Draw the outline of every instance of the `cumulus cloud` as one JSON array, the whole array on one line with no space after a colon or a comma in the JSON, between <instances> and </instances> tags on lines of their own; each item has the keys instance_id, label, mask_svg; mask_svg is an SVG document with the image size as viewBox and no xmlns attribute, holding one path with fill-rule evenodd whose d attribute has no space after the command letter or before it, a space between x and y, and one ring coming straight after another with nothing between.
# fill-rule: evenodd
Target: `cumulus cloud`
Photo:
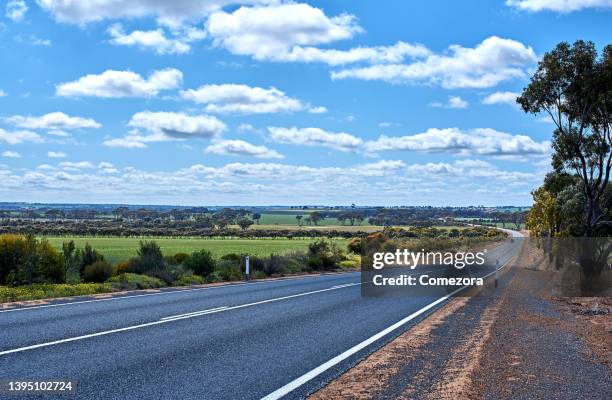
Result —
<instances>
[{"instance_id":1,"label":"cumulus cloud","mask_svg":"<svg viewBox=\"0 0 612 400\"><path fill-rule=\"evenodd\" d=\"M10 145L20 144L24 142L41 143L44 141L42 137L35 133L30 131L14 131L10 132L0 128L0 143L4 143Z\"/></svg>"},{"instance_id":2,"label":"cumulus cloud","mask_svg":"<svg viewBox=\"0 0 612 400\"><path fill-rule=\"evenodd\" d=\"M88 118L76 117L70 116L62 112L53 112L38 117L17 115L5 118L5 122L18 127L28 129L64 130L94 128L99 128L103 125L92 119Z\"/></svg>"},{"instance_id":3,"label":"cumulus cloud","mask_svg":"<svg viewBox=\"0 0 612 400\"><path fill-rule=\"evenodd\" d=\"M274 200L280 203L306 204L339 203L346 200L346 193L351 193L351 197L362 204L405 204L405 194L410 193L412 203L434 205L493 203L501 196L514 202L529 201L531 188L540 182L544 174L503 170L494 165L477 160L458 160L452 163L406 164L399 160L383 160L378 162L345 166L325 166L315 167L268 162L246 163L232 163L216 166L198 164L177 170L161 170L145 171L127 167L120 171L112 166L84 162L58 166L42 165L32 170L0 168L3 183L0 187L0 195L4 198L29 195L32 201L43 201L51 196L58 200L86 201L94 196L114 203L170 202L180 200L187 203L201 201L204 195L213 204L252 204L258 200L252 193L263 190L274 195ZM451 189L455 196L449 201L448 194ZM490 194L491 188L495 188L496 193ZM269 202L269 198L259 200Z\"/></svg>"},{"instance_id":4,"label":"cumulus cloud","mask_svg":"<svg viewBox=\"0 0 612 400\"><path fill-rule=\"evenodd\" d=\"M17 152L8 150L1 152L0 156L7 158L21 158L21 155Z\"/></svg>"},{"instance_id":5,"label":"cumulus cloud","mask_svg":"<svg viewBox=\"0 0 612 400\"><path fill-rule=\"evenodd\" d=\"M89 161L74 162L71 162L65 161L67 162L62 162L58 164L60 168L67 170L73 170L92 169L96 167Z\"/></svg>"},{"instance_id":6,"label":"cumulus cloud","mask_svg":"<svg viewBox=\"0 0 612 400\"><path fill-rule=\"evenodd\" d=\"M355 34L363 32L353 15L344 14L334 17L327 17L321 9L302 3L289 3L263 7L242 7L230 13L223 11L214 12L209 18L206 27L216 46L225 48L234 54L250 56L257 60L263 60L283 62L317 62L335 65L359 62L382 63L401 62L408 57L422 57L431 53L423 45L399 42L391 46L358 47L347 50L323 49L313 46L327 44L335 41L352 38Z\"/></svg>"},{"instance_id":7,"label":"cumulus cloud","mask_svg":"<svg viewBox=\"0 0 612 400\"><path fill-rule=\"evenodd\" d=\"M469 103L458 96L449 96L447 103L442 103L436 102L431 104L431 106L436 107L444 108L459 109L464 109L468 107Z\"/></svg>"},{"instance_id":8,"label":"cumulus cloud","mask_svg":"<svg viewBox=\"0 0 612 400\"><path fill-rule=\"evenodd\" d=\"M273 140L280 143L301 145L310 146L320 146L329 147L343 151L356 151L364 143L361 139L347 133L341 133L329 132L319 128L298 128L294 127L290 128L268 127L269 137Z\"/></svg>"},{"instance_id":9,"label":"cumulus cloud","mask_svg":"<svg viewBox=\"0 0 612 400\"><path fill-rule=\"evenodd\" d=\"M462 155L513 156L524 156L529 155L544 156L550 153L550 141L537 142L525 135L514 135L487 128L482 128L465 131L455 128L440 129L432 128L425 132L409 136L401 136L397 137L381 136L376 140L365 143L366 151L373 153L384 151L414 151L437 152L447 152Z\"/></svg>"},{"instance_id":10,"label":"cumulus cloud","mask_svg":"<svg viewBox=\"0 0 612 400\"><path fill-rule=\"evenodd\" d=\"M200 104L205 104L205 111L212 113L225 113L248 114L273 113L298 111L306 109L320 111L315 107L303 103L298 99L287 96L285 93L273 87L267 89L259 87L252 87L241 84L213 84L211 85L204 85L197 89L190 89L179 92L182 98L193 101Z\"/></svg>"},{"instance_id":11,"label":"cumulus cloud","mask_svg":"<svg viewBox=\"0 0 612 400\"><path fill-rule=\"evenodd\" d=\"M516 107L519 105L515 102L519 94L514 92L504 91L506 92L496 92L492 93L484 98L482 102L484 104L490 105L495 104L507 104Z\"/></svg>"},{"instance_id":12,"label":"cumulus cloud","mask_svg":"<svg viewBox=\"0 0 612 400\"><path fill-rule=\"evenodd\" d=\"M129 33L125 32L121 24L115 23L107 31L111 37L110 43L117 45L135 47L147 50L151 50L158 54L183 54L188 53L191 49L190 42L203 39L205 36L205 32L194 28L188 30L180 35L181 39L167 37L163 29L159 28L155 30L144 31L136 30Z\"/></svg>"},{"instance_id":13,"label":"cumulus cloud","mask_svg":"<svg viewBox=\"0 0 612 400\"><path fill-rule=\"evenodd\" d=\"M284 158L284 156L277 152L262 145L254 145L242 140L225 140L221 141L217 141L210 145L205 149L205 153L223 155L233 155L250 156L259 158L278 159Z\"/></svg>"},{"instance_id":14,"label":"cumulus cloud","mask_svg":"<svg viewBox=\"0 0 612 400\"><path fill-rule=\"evenodd\" d=\"M277 0L177 0L173 1L161 0L90 0L86 1L76 0L38 0L38 4L44 9L51 13L57 21L81 25L93 22L109 19L127 19L147 17L154 17L160 24L173 27L177 27L188 21L195 21L200 20L212 12L228 5L277 3Z\"/></svg>"},{"instance_id":15,"label":"cumulus cloud","mask_svg":"<svg viewBox=\"0 0 612 400\"><path fill-rule=\"evenodd\" d=\"M161 90L170 90L178 88L182 83L183 75L181 71L173 68L158 70L150 74L146 79L136 73L129 71L123 71L109 70L97 75L91 74L84 76L73 82L62 83L56 86L56 94L60 96L69 97L85 97L87 96L109 98L138 97L149 97L156 96Z\"/></svg>"},{"instance_id":16,"label":"cumulus cloud","mask_svg":"<svg viewBox=\"0 0 612 400\"><path fill-rule=\"evenodd\" d=\"M363 31L358 27L355 16L345 14L331 18L327 17L321 9L302 3L290 3L267 7L242 7L231 13L220 11L213 13L209 18L206 24L207 30L213 38L216 45L225 47L234 54L251 55L258 59L267 59L275 57L275 54L285 52L294 45L309 45L324 44L334 41L351 38L357 33Z\"/></svg>"},{"instance_id":17,"label":"cumulus cloud","mask_svg":"<svg viewBox=\"0 0 612 400\"><path fill-rule=\"evenodd\" d=\"M612 0L506 0L506 5L520 10L524 10L533 12L546 11L551 11L561 13L569 13L571 12L589 8L612 8Z\"/></svg>"},{"instance_id":18,"label":"cumulus cloud","mask_svg":"<svg viewBox=\"0 0 612 400\"><path fill-rule=\"evenodd\" d=\"M66 156L67 155L63 152L48 151L47 156L50 158L65 158Z\"/></svg>"},{"instance_id":19,"label":"cumulus cloud","mask_svg":"<svg viewBox=\"0 0 612 400\"><path fill-rule=\"evenodd\" d=\"M19 22L23 20L28 9L27 3L23 0L9 0L6 6L6 14L5 12L6 17L10 19L14 22Z\"/></svg>"},{"instance_id":20,"label":"cumulus cloud","mask_svg":"<svg viewBox=\"0 0 612 400\"><path fill-rule=\"evenodd\" d=\"M161 134L172 138L183 139L198 137L203 138L207 138L216 136L226 130L226 125L215 117L202 115L192 116L183 113L167 112L152 112L146 111L134 114L128 124L128 126L136 128L141 128L156 134Z\"/></svg>"},{"instance_id":21,"label":"cumulus cloud","mask_svg":"<svg viewBox=\"0 0 612 400\"><path fill-rule=\"evenodd\" d=\"M111 147L138 148L143 148L147 147L146 143L151 142L157 142L175 140L182 140L194 138L209 138L218 136L228 128L224 123L213 116L209 116L201 115L193 116L182 113L172 112L154 112L147 111L134 114L128 124L129 127L136 128L123 138L118 138L108 139L104 141L105 145Z\"/></svg>"},{"instance_id":22,"label":"cumulus cloud","mask_svg":"<svg viewBox=\"0 0 612 400\"><path fill-rule=\"evenodd\" d=\"M423 59L406 64L383 64L346 69L332 72L332 79L346 79L350 78L366 80L380 80L392 83L405 84L429 84L438 85L448 89L457 88L481 88L492 87L503 81L526 76L525 69L536 62L537 58L532 48L528 47L517 41L493 36L486 39L473 48L468 48L457 45L450 46L447 52L440 54L431 54Z\"/></svg>"}]
</instances>

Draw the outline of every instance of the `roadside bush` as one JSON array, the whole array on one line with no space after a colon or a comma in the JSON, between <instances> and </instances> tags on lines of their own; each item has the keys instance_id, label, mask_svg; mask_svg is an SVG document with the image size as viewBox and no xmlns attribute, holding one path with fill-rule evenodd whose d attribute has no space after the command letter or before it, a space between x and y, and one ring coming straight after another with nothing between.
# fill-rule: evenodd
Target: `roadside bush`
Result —
<instances>
[{"instance_id":1,"label":"roadside bush","mask_svg":"<svg viewBox=\"0 0 612 400\"><path fill-rule=\"evenodd\" d=\"M198 275L184 275L174 282L173 283L174 286L181 286L196 285L203 284L207 281L204 278Z\"/></svg>"},{"instance_id":2,"label":"roadside bush","mask_svg":"<svg viewBox=\"0 0 612 400\"><path fill-rule=\"evenodd\" d=\"M161 271L165 270L166 264L161 249L157 243L153 241L141 241L140 246L137 252L137 257L130 259L128 271L132 273L144 274L150 271Z\"/></svg>"},{"instance_id":3,"label":"roadside bush","mask_svg":"<svg viewBox=\"0 0 612 400\"><path fill-rule=\"evenodd\" d=\"M357 237L352 239L351 239L347 245L347 247L348 251L353 253L360 254L361 254L362 250L362 238Z\"/></svg>"},{"instance_id":4,"label":"roadside bush","mask_svg":"<svg viewBox=\"0 0 612 400\"><path fill-rule=\"evenodd\" d=\"M320 239L308 245L308 253L309 257L307 263L308 266L314 270L331 270L336 268L338 263L344 259L341 250L332 242L325 239Z\"/></svg>"},{"instance_id":5,"label":"roadside bush","mask_svg":"<svg viewBox=\"0 0 612 400\"><path fill-rule=\"evenodd\" d=\"M82 274L82 277L85 282L92 283L100 283L104 282L112 276L113 276L115 270L111 264L106 261L100 260L102 261L97 261L92 264L85 267Z\"/></svg>"},{"instance_id":6,"label":"roadside bush","mask_svg":"<svg viewBox=\"0 0 612 400\"><path fill-rule=\"evenodd\" d=\"M184 262L184 266L189 269L194 273L205 277L214 271L216 266L216 262L212 255L211 251L203 250L192 252L192 254Z\"/></svg>"},{"instance_id":7,"label":"roadside bush","mask_svg":"<svg viewBox=\"0 0 612 400\"><path fill-rule=\"evenodd\" d=\"M65 281L64 260L62 255L53 247L49 243L46 239L38 240L32 235L23 236L11 235L0 235L0 284L7 284L12 285L38 283L61 283Z\"/></svg>"},{"instance_id":8,"label":"roadside bush","mask_svg":"<svg viewBox=\"0 0 612 400\"><path fill-rule=\"evenodd\" d=\"M221 260L217 263L217 267L216 271L221 280L226 281L243 280L243 273L240 267L240 264L230 260Z\"/></svg>"},{"instance_id":9,"label":"roadside bush","mask_svg":"<svg viewBox=\"0 0 612 400\"><path fill-rule=\"evenodd\" d=\"M235 262L240 263L242 259L242 257L240 254L234 253L229 253L220 257L220 260L230 261L234 261Z\"/></svg>"},{"instance_id":10,"label":"roadside bush","mask_svg":"<svg viewBox=\"0 0 612 400\"><path fill-rule=\"evenodd\" d=\"M104 256L98 252L98 251L91 247L90 243L86 243L85 247L79 252L80 261L80 265L79 272L82 274L85 267L93 264L98 261L104 261Z\"/></svg>"},{"instance_id":11,"label":"roadside bush","mask_svg":"<svg viewBox=\"0 0 612 400\"><path fill-rule=\"evenodd\" d=\"M169 285L173 283L175 281L176 277L172 275L170 271L168 270L159 269L157 270L150 270L145 273L145 275L155 278L157 278Z\"/></svg>"},{"instance_id":12,"label":"roadside bush","mask_svg":"<svg viewBox=\"0 0 612 400\"><path fill-rule=\"evenodd\" d=\"M51 298L75 296L95 294L111 292L112 288L110 284L105 283L101 284L87 283L81 283L79 284L34 284L26 286L12 287L0 286L0 302L9 302L30 300Z\"/></svg>"},{"instance_id":13,"label":"roadside bush","mask_svg":"<svg viewBox=\"0 0 612 400\"><path fill-rule=\"evenodd\" d=\"M157 288L166 286L164 282L159 279L153 277L131 273L123 273L107 280L106 283L110 284L114 290L125 290L146 289Z\"/></svg>"},{"instance_id":14,"label":"roadside bush","mask_svg":"<svg viewBox=\"0 0 612 400\"><path fill-rule=\"evenodd\" d=\"M176 253L173 257L176 264L181 264L185 262L190 257L189 254L185 253Z\"/></svg>"},{"instance_id":15,"label":"roadside bush","mask_svg":"<svg viewBox=\"0 0 612 400\"><path fill-rule=\"evenodd\" d=\"M124 262L126 261L122 262L121 262L116 265L115 274L117 275L128 272L129 268L129 262Z\"/></svg>"}]
</instances>

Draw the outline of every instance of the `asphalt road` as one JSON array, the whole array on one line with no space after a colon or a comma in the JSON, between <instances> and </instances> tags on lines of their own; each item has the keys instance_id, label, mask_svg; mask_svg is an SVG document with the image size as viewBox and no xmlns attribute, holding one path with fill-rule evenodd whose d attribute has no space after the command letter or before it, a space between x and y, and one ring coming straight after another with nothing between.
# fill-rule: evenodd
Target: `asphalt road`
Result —
<instances>
[{"instance_id":1,"label":"asphalt road","mask_svg":"<svg viewBox=\"0 0 612 400\"><path fill-rule=\"evenodd\" d=\"M345 273L190 290L117 298L110 300L56 305L52 307L33 307L0 312L0 380L74 380L78 382L76 393L62 398L96 399L221 399L302 398L417 322L446 301L438 296L421 297L377 298L361 297L360 273ZM518 252L519 241L509 241L487 254L488 267L482 273L489 273L498 258L502 265ZM0 398L8 397L7 393L0 393Z\"/></svg>"}]
</instances>

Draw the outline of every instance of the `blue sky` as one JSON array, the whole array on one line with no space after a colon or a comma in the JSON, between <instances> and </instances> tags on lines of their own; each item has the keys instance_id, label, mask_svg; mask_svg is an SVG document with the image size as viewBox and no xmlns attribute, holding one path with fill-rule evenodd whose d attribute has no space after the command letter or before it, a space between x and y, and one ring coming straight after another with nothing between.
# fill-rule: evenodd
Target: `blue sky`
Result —
<instances>
[{"instance_id":1,"label":"blue sky","mask_svg":"<svg viewBox=\"0 0 612 400\"><path fill-rule=\"evenodd\" d=\"M6 201L216 205L312 204L409 205L527 205L549 167L552 126L543 116L525 115L512 101L526 84L540 56L561 41L593 40L599 49L610 42L611 0L393 1L173 0L100 0L84 2L73 0L3 1L0 22L0 198Z\"/></svg>"}]
</instances>

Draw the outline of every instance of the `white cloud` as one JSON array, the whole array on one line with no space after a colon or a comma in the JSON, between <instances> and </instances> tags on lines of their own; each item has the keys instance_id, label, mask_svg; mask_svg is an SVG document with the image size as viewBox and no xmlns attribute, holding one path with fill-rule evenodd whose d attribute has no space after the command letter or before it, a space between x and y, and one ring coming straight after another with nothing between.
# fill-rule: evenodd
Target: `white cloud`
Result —
<instances>
[{"instance_id":1,"label":"white cloud","mask_svg":"<svg viewBox=\"0 0 612 400\"><path fill-rule=\"evenodd\" d=\"M409 136L391 137L382 135L376 140L365 143L366 150L371 153L382 151L414 151L437 152L446 152L463 155L468 155L472 154L494 156L523 156L530 155L543 156L550 153L550 141L537 142L528 136L522 135L513 135L487 128L480 128L467 131L462 131L457 128L438 129L432 128L425 132Z\"/></svg>"},{"instance_id":2,"label":"white cloud","mask_svg":"<svg viewBox=\"0 0 612 400\"><path fill-rule=\"evenodd\" d=\"M122 138L108 139L103 142L104 145L110 147L133 148L146 148L147 146L145 143L134 138L130 138L130 136L126 136L128 137Z\"/></svg>"},{"instance_id":3,"label":"white cloud","mask_svg":"<svg viewBox=\"0 0 612 400\"><path fill-rule=\"evenodd\" d=\"M197 89L190 89L179 92L184 99L190 100L202 104L206 104L205 111L212 113L225 113L248 114L273 113L299 111L305 109L313 109L310 105L304 104L299 100L288 96L283 92L273 87L267 89L259 87L252 87L240 84L226 84L214 85L204 85Z\"/></svg>"},{"instance_id":4,"label":"white cloud","mask_svg":"<svg viewBox=\"0 0 612 400\"><path fill-rule=\"evenodd\" d=\"M519 9L533 12L544 11L552 11L560 13L569 13L571 12L589 8L608 8L612 7L612 0L506 0L506 5Z\"/></svg>"},{"instance_id":5,"label":"white cloud","mask_svg":"<svg viewBox=\"0 0 612 400\"><path fill-rule=\"evenodd\" d=\"M0 127L0 143L3 143L11 145L20 144L24 142L40 143L44 142L43 141L42 137L35 133L30 131L15 131L11 132L4 130Z\"/></svg>"},{"instance_id":6,"label":"white cloud","mask_svg":"<svg viewBox=\"0 0 612 400\"><path fill-rule=\"evenodd\" d=\"M14 151L7 150L5 151L4 151L0 154L2 157L9 158L21 158L21 156L19 153Z\"/></svg>"},{"instance_id":7,"label":"white cloud","mask_svg":"<svg viewBox=\"0 0 612 400\"><path fill-rule=\"evenodd\" d=\"M526 67L536 62L537 58L532 48L527 47L518 41L491 36L473 48L466 48L459 45L451 45L446 53L438 54L432 54L423 59L407 64L391 64L377 65L347 69L332 72L332 79L342 79L353 78L367 80L380 80L392 83L415 84L435 84L449 89L456 88L479 88L492 87L505 80L524 77Z\"/></svg>"},{"instance_id":8,"label":"white cloud","mask_svg":"<svg viewBox=\"0 0 612 400\"><path fill-rule=\"evenodd\" d=\"M69 137L70 135L70 134L64 131L55 129L56 130L51 130L47 132L48 135L60 137Z\"/></svg>"},{"instance_id":9,"label":"white cloud","mask_svg":"<svg viewBox=\"0 0 612 400\"><path fill-rule=\"evenodd\" d=\"M68 162L62 162L58 164L62 169L69 170L94 169L95 167L92 163L87 161L75 162L70 162L66 161Z\"/></svg>"},{"instance_id":10,"label":"white cloud","mask_svg":"<svg viewBox=\"0 0 612 400\"><path fill-rule=\"evenodd\" d=\"M222 141L217 141L210 145L205 149L205 153L223 155L234 155L251 156L259 158L279 159L285 157L278 152L261 145L254 145L242 140L224 140Z\"/></svg>"},{"instance_id":11,"label":"white cloud","mask_svg":"<svg viewBox=\"0 0 612 400\"><path fill-rule=\"evenodd\" d=\"M250 56L257 60L263 60L283 62L318 62L335 65L359 62L382 63L401 62L406 58L423 57L431 53L423 45L398 42L392 46L358 47L347 50L323 49L314 46L354 37L355 34L363 32L354 16L345 14L330 18L320 9L304 3L289 3L262 7L240 8L231 13L220 11L213 13L209 18L206 27L216 46L224 47L233 54Z\"/></svg>"},{"instance_id":12,"label":"white cloud","mask_svg":"<svg viewBox=\"0 0 612 400\"><path fill-rule=\"evenodd\" d=\"M51 158L65 158L66 156L66 154L62 152L49 151L47 154L48 157Z\"/></svg>"},{"instance_id":13,"label":"white cloud","mask_svg":"<svg viewBox=\"0 0 612 400\"><path fill-rule=\"evenodd\" d=\"M0 89L0 97L3 97L7 95L6 92Z\"/></svg>"},{"instance_id":14,"label":"white cloud","mask_svg":"<svg viewBox=\"0 0 612 400\"><path fill-rule=\"evenodd\" d=\"M330 132L317 128L298 128L294 127L290 128L268 127L269 137L273 140L280 143L293 144L311 146L323 146L332 148L343 151L356 151L364 143L361 139L347 133L338 133Z\"/></svg>"},{"instance_id":15,"label":"white cloud","mask_svg":"<svg viewBox=\"0 0 612 400\"><path fill-rule=\"evenodd\" d=\"M495 92L485 97L481 103L489 105L496 104L506 104L511 106L518 107L516 100L519 95L518 93L506 91L507 92Z\"/></svg>"},{"instance_id":16,"label":"white cloud","mask_svg":"<svg viewBox=\"0 0 612 400\"><path fill-rule=\"evenodd\" d=\"M191 50L190 41L203 38L201 35L195 36L199 31L192 29L192 34L184 36L183 40L167 38L164 31L161 27L155 30L145 31L136 30L126 34L121 25L117 23L112 25L108 30L109 35L113 38L109 42L116 45L129 46L135 46L143 49L152 50L159 54L183 54L187 53Z\"/></svg>"},{"instance_id":17,"label":"white cloud","mask_svg":"<svg viewBox=\"0 0 612 400\"><path fill-rule=\"evenodd\" d=\"M157 142L177 140L182 140L194 138L209 138L218 136L228 128L224 123L213 116L207 116L203 115L193 116L182 113L170 112L152 112L146 111L134 114L128 124L129 127L136 128L122 138L114 138L105 140L104 145L111 147L136 148L146 148L148 142ZM144 135L139 129L145 130Z\"/></svg>"},{"instance_id":18,"label":"white cloud","mask_svg":"<svg viewBox=\"0 0 612 400\"><path fill-rule=\"evenodd\" d=\"M75 97L90 96L108 98L139 97L151 97L157 95L160 91L175 89L182 84L183 75L181 71L173 68L158 70L150 74L146 79L136 73L129 71L124 71L108 70L98 75L91 74L82 77L75 81L60 84L56 86L56 92L58 96Z\"/></svg>"},{"instance_id":19,"label":"white cloud","mask_svg":"<svg viewBox=\"0 0 612 400\"><path fill-rule=\"evenodd\" d=\"M10 19L14 22L19 22L23 20L28 9L27 3L23 0L9 0L6 6L6 14L5 12L6 17Z\"/></svg>"},{"instance_id":20,"label":"white cloud","mask_svg":"<svg viewBox=\"0 0 612 400\"><path fill-rule=\"evenodd\" d=\"M89 128L100 128L101 124L90 118L75 117L67 115L62 112L52 112L38 117L15 115L4 119L7 123L21 128L30 129L45 129L54 131L57 130L82 129Z\"/></svg>"},{"instance_id":21,"label":"white cloud","mask_svg":"<svg viewBox=\"0 0 612 400\"><path fill-rule=\"evenodd\" d=\"M458 96L449 96L448 102L444 104L439 102L431 103L431 106L436 107L446 108L457 109L464 109L468 107L469 103Z\"/></svg>"},{"instance_id":22,"label":"white cloud","mask_svg":"<svg viewBox=\"0 0 612 400\"><path fill-rule=\"evenodd\" d=\"M213 37L216 45L225 47L234 54L251 55L258 59L265 59L274 58L276 54L283 53L293 46L323 44L338 40L351 38L357 33L363 31L357 25L355 16L345 14L330 18L326 16L322 10L307 4L297 3L291 3L265 7L242 7L231 13L220 11L213 13L209 18L206 24L208 33Z\"/></svg>"},{"instance_id":23,"label":"white cloud","mask_svg":"<svg viewBox=\"0 0 612 400\"><path fill-rule=\"evenodd\" d=\"M167 112L152 112L147 111L134 114L127 126L137 128L141 128L155 134L161 134L171 138L181 139L194 138L207 138L217 136L226 130L226 125L215 117L211 116L191 116L183 113Z\"/></svg>"},{"instance_id":24,"label":"white cloud","mask_svg":"<svg viewBox=\"0 0 612 400\"><path fill-rule=\"evenodd\" d=\"M52 44L50 40L48 39L39 38L39 37L33 34L20 34L15 37L16 42L23 43L28 45L37 46L51 46Z\"/></svg>"},{"instance_id":25,"label":"white cloud","mask_svg":"<svg viewBox=\"0 0 612 400\"><path fill-rule=\"evenodd\" d=\"M321 114L326 113L328 112L327 108L322 106L317 106L319 107L313 107L308 110L309 113L316 114Z\"/></svg>"},{"instance_id":26,"label":"white cloud","mask_svg":"<svg viewBox=\"0 0 612 400\"><path fill-rule=\"evenodd\" d=\"M127 19L147 17L155 17L158 23L173 27L178 27L188 21L197 21L214 11L228 5L251 4L261 4L274 3L278 0L177 0L173 1L163 0L89 0L85 1L77 0L38 0L38 4L44 9L51 13L57 21L76 24L84 24L107 19Z\"/></svg>"}]
</instances>

